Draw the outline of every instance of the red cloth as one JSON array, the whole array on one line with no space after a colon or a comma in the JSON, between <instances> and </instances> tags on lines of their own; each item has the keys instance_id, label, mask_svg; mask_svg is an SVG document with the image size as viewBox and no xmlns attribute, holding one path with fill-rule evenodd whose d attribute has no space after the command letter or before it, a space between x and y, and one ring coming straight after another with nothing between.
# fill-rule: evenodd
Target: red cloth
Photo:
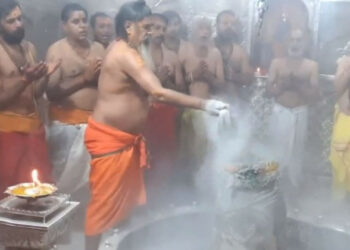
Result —
<instances>
[{"instance_id":1,"label":"red cloth","mask_svg":"<svg viewBox=\"0 0 350 250\"><path fill-rule=\"evenodd\" d=\"M39 179L43 182L52 182L51 173L51 165L49 160L44 128L43 127L36 131L27 133L13 132L0 132L0 198L4 198L6 195L2 193L10 186L25 182L32 182L31 174L32 170L37 169L39 173Z\"/></svg>"},{"instance_id":2,"label":"red cloth","mask_svg":"<svg viewBox=\"0 0 350 250\"><path fill-rule=\"evenodd\" d=\"M90 181L91 199L87 209L85 229L85 234L89 236L100 235L128 217L133 208L146 203L146 195L143 178L143 170L147 165L147 155L144 141L142 136L138 136L126 133L117 129L97 122L90 118L88 124L85 136L85 143L89 152L92 156L90 176Z\"/></svg>"},{"instance_id":3,"label":"red cloth","mask_svg":"<svg viewBox=\"0 0 350 250\"><path fill-rule=\"evenodd\" d=\"M151 164L152 168L147 173L147 186L150 188L149 193L150 196L158 196L162 192L166 192L169 185L169 180L172 173L171 173L175 165L177 153L177 125L176 121L179 111L177 107L168 104L158 103L154 103L150 111L146 128L145 135L151 156Z\"/></svg>"}]
</instances>

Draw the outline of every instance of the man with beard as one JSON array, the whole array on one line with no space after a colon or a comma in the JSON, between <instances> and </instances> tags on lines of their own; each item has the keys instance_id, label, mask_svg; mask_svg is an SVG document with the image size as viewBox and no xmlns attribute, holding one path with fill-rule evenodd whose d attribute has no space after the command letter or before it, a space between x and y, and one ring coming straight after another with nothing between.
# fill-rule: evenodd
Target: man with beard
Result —
<instances>
[{"instance_id":1,"label":"man with beard","mask_svg":"<svg viewBox=\"0 0 350 250\"><path fill-rule=\"evenodd\" d=\"M61 60L61 64L59 68L50 78L47 90L47 96L51 102L50 117L52 121L49 138L51 157L56 176L58 188L63 192L72 193L87 183L88 179L90 158L84 144L84 136L88 119L95 105L97 94L97 83L103 58L105 53L102 44L88 41L88 14L86 10L78 4L67 4L63 9L61 13L65 38L54 43L49 49L47 55L47 60L50 62Z\"/></svg>"},{"instance_id":2,"label":"man with beard","mask_svg":"<svg viewBox=\"0 0 350 250\"><path fill-rule=\"evenodd\" d=\"M51 181L51 168L49 160L44 128L40 118L37 104L37 100L42 97L47 81L47 77L57 68L57 64L49 66L43 62L36 63L36 50L32 43L24 40L25 32L23 25L23 18L22 10L19 5L15 0L0 0L0 86L1 90L0 99L0 197L3 197L3 193L7 187L23 182L27 182L31 180L30 175L34 167L39 171L41 181Z\"/></svg>"},{"instance_id":3,"label":"man with beard","mask_svg":"<svg viewBox=\"0 0 350 250\"><path fill-rule=\"evenodd\" d=\"M186 44L180 48L179 59L185 73L185 81L191 95L202 98L208 98L218 92L223 90L225 86L222 57L219 50L213 45L212 36L212 29L211 22L207 19L203 17L199 17L194 20L191 37L191 42ZM208 135L207 124L212 122L212 117L192 109L186 109L183 113L181 121L180 136L180 160L182 165L189 171L197 170L203 165L205 160L210 152L210 145ZM189 185L193 185L193 180L189 179ZM193 171L192 174L186 174L187 177L193 177Z\"/></svg>"},{"instance_id":4,"label":"man with beard","mask_svg":"<svg viewBox=\"0 0 350 250\"><path fill-rule=\"evenodd\" d=\"M338 60L338 66L335 83L335 87L337 94L337 104L335 108L335 118L331 143L331 149L330 158L333 168L333 183L334 197L337 199L343 199L350 191L350 56L345 56Z\"/></svg>"},{"instance_id":5,"label":"man with beard","mask_svg":"<svg viewBox=\"0 0 350 250\"><path fill-rule=\"evenodd\" d=\"M183 39L184 39L183 34L183 29L184 25L180 16L177 12L169 10L170 11L166 11L162 14L168 21L167 29L165 34L164 45L167 49L172 51L178 54L181 47L186 43Z\"/></svg>"},{"instance_id":6,"label":"man with beard","mask_svg":"<svg viewBox=\"0 0 350 250\"><path fill-rule=\"evenodd\" d=\"M251 68L249 62L249 58L247 54L243 48L238 44L238 20L234 12L229 10L225 10L218 15L216 20L216 24L217 36L215 40L216 47L220 50L224 63L224 69L225 79L227 83L227 87L225 90L226 94L233 96L240 96L239 93L242 87L243 86L249 84L253 81L253 76Z\"/></svg>"},{"instance_id":7,"label":"man with beard","mask_svg":"<svg viewBox=\"0 0 350 250\"><path fill-rule=\"evenodd\" d=\"M320 97L318 67L317 63L304 57L306 42L305 33L301 30L297 29L290 32L288 44L288 56L284 58L278 58L273 61L270 68L269 76L269 80L267 88L269 94L274 97L275 103L269 126L269 139L271 139L273 150L282 168L282 177L295 188L301 184L303 171L303 156L307 137L308 119L308 105L316 101Z\"/></svg>"},{"instance_id":8,"label":"man with beard","mask_svg":"<svg viewBox=\"0 0 350 250\"><path fill-rule=\"evenodd\" d=\"M154 102L150 111L145 135L149 146L152 157L152 168L148 173L149 190L150 198L164 198L163 194L168 194L169 182L169 177L174 166L177 150L176 120L178 113L178 108L169 104ZM151 35L149 50L153 63L153 71L159 79L163 87L176 90L181 90L183 86L183 77L180 64L176 54L163 46L164 36L168 21L162 14L153 14L151 17L152 22Z\"/></svg>"},{"instance_id":9,"label":"man with beard","mask_svg":"<svg viewBox=\"0 0 350 250\"><path fill-rule=\"evenodd\" d=\"M94 41L98 42L103 45L105 49L108 47L113 38L113 22L111 17L106 14L102 12L98 12L91 17L90 22L91 27L93 31Z\"/></svg>"},{"instance_id":10,"label":"man with beard","mask_svg":"<svg viewBox=\"0 0 350 250\"><path fill-rule=\"evenodd\" d=\"M163 87L158 79L145 64L137 50L145 40L151 28L152 24L150 19L151 11L144 1L133 1L123 5L116 17L115 26L118 39L110 48L104 62L99 80L99 93L97 103L92 116L89 120L85 138L86 146L92 156L90 178L91 198L86 217L85 232L87 236L86 249L97 250L100 235L127 218L135 207L145 203L146 199L143 176L143 172L147 165L145 144L141 134L146 124L149 110L149 95L155 101L171 103L204 110L210 113L218 115L221 111L227 109L227 105L221 102L212 100L206 101L202 99L185 95Z\"/></svg>"}]
</instances>

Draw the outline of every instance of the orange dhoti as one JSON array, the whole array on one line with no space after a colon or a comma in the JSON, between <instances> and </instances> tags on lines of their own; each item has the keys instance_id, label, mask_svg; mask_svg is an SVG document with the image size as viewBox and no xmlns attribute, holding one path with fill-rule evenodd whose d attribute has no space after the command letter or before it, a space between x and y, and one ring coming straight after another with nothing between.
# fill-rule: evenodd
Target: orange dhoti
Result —
<instances>
[{"instance_id":1,"label":"orange dhoti","mask_svg":"<svg viewBox=\"0 0 350 250\"><path fill-rule=\"evenodd\" d=\"M114 226L128 217L133 208L146 203L146 195L143 177L143 170L147 165L147 161L145 144L142 137L126 133L112 127L97 122L90 118L88 124L85 136L85 143L92 158L91 164L90 179L91 199L87 210L85 230L86 235L91 236L99 235L110 229Z\"/></svg>"},{"instance_id":2,"label":"orange dhoti","mask_svg":"<svg viewBox=\"0 0 350 250\"><path fill-rule=\"evenodd\" d=\"M31 173L33 169L38 169L40 180L47 182L51 182L51 166L48 155L48 150L46 142L45 131L39 119L35 114L26 116L19 115L11 113L0 113L0 199L5 196L3 193L7 187L18 184L22 182L32 182Z\"/></svg>"}]
</instances>

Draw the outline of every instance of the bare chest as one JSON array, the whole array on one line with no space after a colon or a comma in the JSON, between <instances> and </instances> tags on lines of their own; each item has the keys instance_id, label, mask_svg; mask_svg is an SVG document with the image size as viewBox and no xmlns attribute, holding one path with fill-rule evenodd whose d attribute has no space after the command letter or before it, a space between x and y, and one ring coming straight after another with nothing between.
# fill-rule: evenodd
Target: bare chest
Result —
<instances>
[{"instance_id":1,"label":"bare chest","mask_svg":"<svg viewBox=\"0 0 350 250\"><path fill-rule=\"evenodd\" d=\"M291 77L297 79L305 81L310 80L311 74L311 70L304 64L295 65L281 64L278 71L277 72L277 76L280 78L287 78Z\"/></svg>"},{"instance_id":2,"label":"bare chest","mask_svg":"<svg viewBox=\"0 0 350 250\"><path fill-rule=\"evenodd\" d=\"M210 53L205 57L201 57L197 56L192 52L193 53L188 53L188 55L184 63L184 66L186 73L190 73L194 71L199 67L202 62L206 63L210 72L215 73L216 69L216 65L214 56Z\"/></svg>"}]
</instances>

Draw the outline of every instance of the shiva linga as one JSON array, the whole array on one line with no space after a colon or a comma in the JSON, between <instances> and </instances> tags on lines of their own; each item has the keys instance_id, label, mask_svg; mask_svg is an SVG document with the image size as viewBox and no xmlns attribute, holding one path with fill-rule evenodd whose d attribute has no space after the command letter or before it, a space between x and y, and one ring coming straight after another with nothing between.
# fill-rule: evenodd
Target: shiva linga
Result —
<instances>
[{"instance_id":1,"label":"shiva linga","mask_svg":"<svg viewBox=\"0 0 350 250\"><path fill-rule=\"evenodd\" d=\"M32 170L32 183L21 183L15 186L8 187L5 193L10 196L0 201L0 244L7 248L26 249L50 249L56 243L57 239L67 231L71 220L80 202L71 201L69 195L57 193L57 187L51 184L40 182L38 176L39 174L37 170Z\"/></svg>"}]
</instances>

